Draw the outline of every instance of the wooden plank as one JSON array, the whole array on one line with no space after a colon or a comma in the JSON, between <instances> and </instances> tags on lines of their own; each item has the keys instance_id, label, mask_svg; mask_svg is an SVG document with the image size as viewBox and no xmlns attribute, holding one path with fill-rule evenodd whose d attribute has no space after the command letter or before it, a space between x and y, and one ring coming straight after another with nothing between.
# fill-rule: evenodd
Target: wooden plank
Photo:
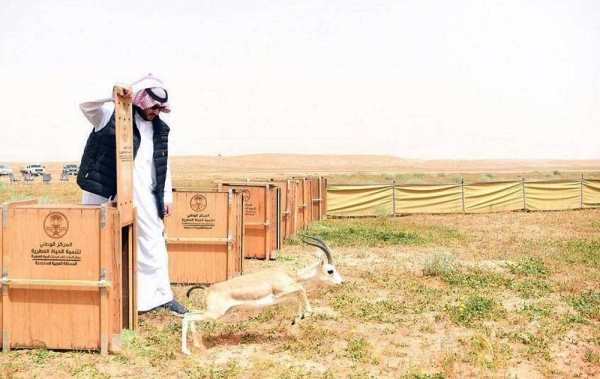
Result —
<instances>
[{"instance_id":1,"label":"wooden plank","mask_svg":"<svg viewBox=\"0 0 600 379\"><path fill-rule=\"evenodd\" d=\"M209 244L218 243L225 243L232 242L234 241L227 238L210 238L206 237L204 238L200 238L186 237L188 238L180 237L174 238L166 238L167 243L184 243L182 244L193 243L200 244L205 243Z\"/></svg>"},{"instance_id":2,"label":"wooden plank","mask_svg":"<svg viewBox=\"0 0 600 379\"><path fill-rule=\"evenodd\" d=\"M120 85L116 85L114 89L115 106L116 138L117 182L117 205L121 213L121 226L130 225L133 221L133 169L134 165L133 144L133 117L131 100L122 96L125 89L131 91L131 87Z\"/></svg>"},{"instance_id":3,"label":"wooden plank","mask_svg":"<svg viewBox=\"0 0 600 379\"><path fill-rule=\"evenodd\" d=\"M62 287L66 286L71 287L89 287L104 288L111 287L112 283L109 281L102 281L70 280L62 280L40 279L8 279L2 282L2 284L10 287L17 286L43 286Z\"/></svg>"}]
</instances>

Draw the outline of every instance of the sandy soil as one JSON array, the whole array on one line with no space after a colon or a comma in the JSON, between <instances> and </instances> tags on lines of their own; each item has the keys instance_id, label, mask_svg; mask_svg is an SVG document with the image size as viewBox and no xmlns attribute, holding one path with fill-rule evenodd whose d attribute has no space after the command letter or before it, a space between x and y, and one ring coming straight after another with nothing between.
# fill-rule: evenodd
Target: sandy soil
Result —
<instances>
[{"instance_id":1,"label":"sandy soil","mask_svg":"<svg viewBox=\"0 0 600 379\"><path fill-rule=\"evenodd\" d=\"M173 157L173 165L183 170L187 167L195 166L195 170L202 168L209 172L217 171L224 172L259 172L281 170L285 169L287 172L300 174L358 172L378 173L395 172L409 173L414 172L444 172L448 173L457 172L469 173L474 172L523 172L541 170L581 171L593 171L600 170L600 159L596 160L425 160L405 159L397 157L381 155L294 155L272 154L223 157L196 156L190 157Z\"/></svg>"}]
</instances>

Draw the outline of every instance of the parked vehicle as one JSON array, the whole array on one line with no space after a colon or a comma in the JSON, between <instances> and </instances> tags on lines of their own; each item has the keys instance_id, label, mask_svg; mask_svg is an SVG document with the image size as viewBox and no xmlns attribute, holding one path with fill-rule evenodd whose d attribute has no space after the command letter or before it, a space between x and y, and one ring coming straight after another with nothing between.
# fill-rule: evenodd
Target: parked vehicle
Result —
<instances>
[{"instance_id":1,"label":"parked vehicle","mask_svg":"<svg viewBox=\"0 0 600 379\"><path fill-rule=\"evenodd\" d=\"M63 173L67 173L69 175L77 175L79 171L79 167L76 165L72 164L68 164L63 167Z\"/></svg>"},{"instance_id":2,"label":"parked vehicle","mask_svg":"<svg viewBox=\"0 0 600 379\"><path fill-rule=\"evenodd\" d=\"M35 164L26 164L21 170L21 174L29 174L35 176L40 176L46 173L45 170L45 166L41 164L37 163L33 163Z\"/></svg>"},{"instance_id":3,"label":"parked vehicle","mask_svg":"<svg viewBox=\"0 0 600 379\"><path fill-rule=\"evenodd\" d=\"M5 175L9 175L13 174L13 170L11 165L7 164L0 164L0 176Z\"/></svg>"}]
</instances>

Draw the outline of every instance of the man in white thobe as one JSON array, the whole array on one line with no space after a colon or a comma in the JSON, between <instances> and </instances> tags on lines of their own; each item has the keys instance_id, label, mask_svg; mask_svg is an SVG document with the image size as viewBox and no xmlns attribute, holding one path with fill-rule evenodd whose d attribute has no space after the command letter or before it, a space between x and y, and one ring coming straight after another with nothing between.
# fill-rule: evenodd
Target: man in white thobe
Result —
<instances>
[{"instance_id":1,"label":"man in white thobe","mask_svg":"<svg viewBox=\"0 0 600 379\"><path fill-rule=\"evenodd\" d=\"M137 258L138 262L137 293L138 312L144 312L162 308L169 309L173 314L181 315L187 312L186 308L174 300L170 284L168 268L168 255L165 242L163 217L170 216L173 197L171 172L168 161L168 139L169 127L158 117L161 112L169 113L168 93L161 81L152 75L147 75L132 84L132 94L127 91L123 94L132 99L134 118L134 186L133 203L137 210ZM80 104L81 110L94 127L86 144L77 181L83 191L82 204L101 204L116 200L116 145L115 138L114 101L112 97L102 99Z\"/></svg>"}]
</instances>

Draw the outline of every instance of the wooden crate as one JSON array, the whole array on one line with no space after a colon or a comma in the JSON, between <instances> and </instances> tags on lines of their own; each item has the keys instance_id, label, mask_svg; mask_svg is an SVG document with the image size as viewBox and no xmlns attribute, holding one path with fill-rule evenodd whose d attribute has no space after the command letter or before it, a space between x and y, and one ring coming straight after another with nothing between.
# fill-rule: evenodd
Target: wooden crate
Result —
<instances>
[{"instance_id":1,"label":"wooden crate","mask_svg":"<svg viewBox=\"0 0 600 379\"><path fill-rule=\"evenodd\" d=\"M243 202L243 194L238 190L220 191L195 191L191 189L174 189L173 209L170 217L165 218L166 238L169 256L169 271L171 283L200 284L210 284L226 280L243 274L244 221Z\"/></svg>"},{"instance_id":2,"label":"wooden crate","mask_svg":"<svg viewBox=\"0 0 600 379\"><path fill-rule=\"evenodd\" d=\"M109 204L98 206L64 205L39 205L34 200L3 204L1 242L3 295L1 308L2 344L4 352L14 348L35 348L81 350L98 350L102 353L117 352L121 349L121 332L123 328L135 329L135 305L132 300L135 271L130 255L135 249L135 240L127 235L129 228L121 229L120 210Z\"/></svg>"},{"instance_id":3,"label":"wooden crate","mask_svg":"<svg viewBox=\"0 0 600 379\"><path fill-rule=\"evenodd\" d=\"M243 254L244 258L271 259L276 259L278 249L280 249L282 240L281 233L281 229L280 188L272 183L220 183L217 189L226 191L233 189L242 192L244 199L244 241Z\"/></svg>"},{"instance_id":4,"label":"wooden crate","mask_svg":"<svg viewBox=\"0 0 600 379\"><path fill-rule=\"evenodd\" d=\"M137 234L136 211L133 205L133 137L131 100L122 96L125 86L116 85L114 91L115 104L117 183L118 202L99 205L40 205L34 200L4 203L2 209L0 236L0 264L2 268L2 300L0 304L0 326L2 330L2 350L7 351L13 348L40 348L64 350L99 350L102 354L121 351L121 333L124 328L137 330Z\"/></svg>"}]
</instances>

